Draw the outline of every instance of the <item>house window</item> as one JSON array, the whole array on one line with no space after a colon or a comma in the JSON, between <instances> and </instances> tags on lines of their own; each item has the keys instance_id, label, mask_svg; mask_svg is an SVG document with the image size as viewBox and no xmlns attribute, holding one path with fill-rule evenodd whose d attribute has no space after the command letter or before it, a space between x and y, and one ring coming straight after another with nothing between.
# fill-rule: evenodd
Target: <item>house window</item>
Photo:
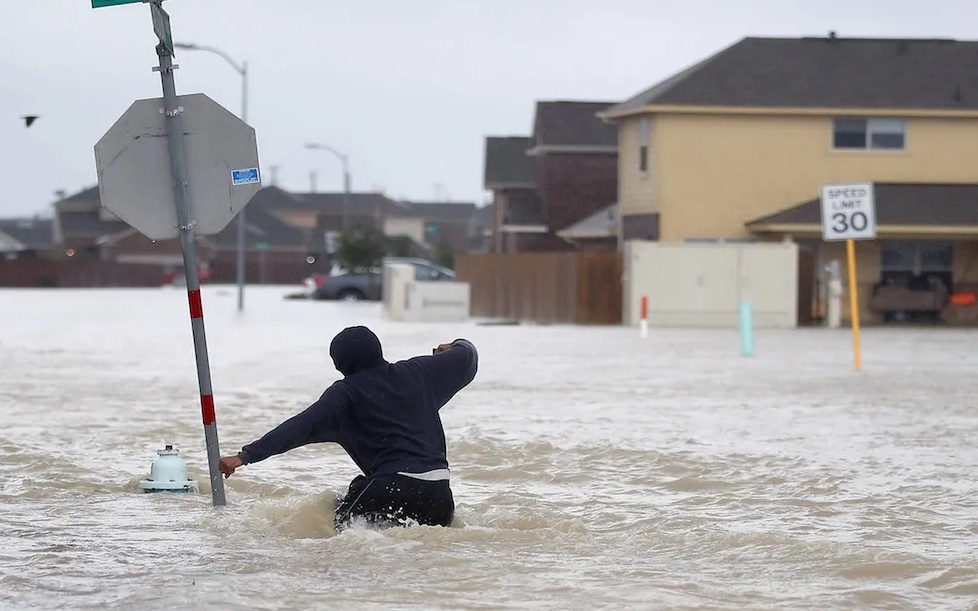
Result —
<instances>
[{"instance_id":1,"label":"house window","mask_svg":"<svg viewBox=\"0 0 978 611\"><path fill-rule=\"evenodd\" d=\"M906 285L915 284L916 281L932 276L940 277L947 287L950 287L953 280L953 242L936 240L880 240L881 264L881 279L884 283L891 282Z\"/></svg>"},{"instance_id":2,"label":"house window","mask_svg":"<svg viewBox=\"0 0 978 611\"><path fill-rule=\"evenodd\" d=\"M867 119L841 118L834 120L833 145L835 149L862 150L904 150L906 142L906 124L904 120L898 119L879 118Z\"/></svg>"},{"instance_id":3,"label":"house window","mask_svg":"<svg viewBox=\"0 0 978 611\"><path fill-rule=\"evenodd\" d=\"M640 120L640 135L639 158L639 170L644 173L648 171L648 153L650 137L650 122L648 117L642 117Z\"/></svg>"}]
</instances>

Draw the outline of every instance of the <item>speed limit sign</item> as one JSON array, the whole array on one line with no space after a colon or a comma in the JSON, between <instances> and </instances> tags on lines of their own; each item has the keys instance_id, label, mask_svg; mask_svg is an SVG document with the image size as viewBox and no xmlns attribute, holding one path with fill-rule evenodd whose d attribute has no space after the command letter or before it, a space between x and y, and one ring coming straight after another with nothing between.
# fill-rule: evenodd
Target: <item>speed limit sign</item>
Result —
<instances>
[{"instance_id":1,"label":"speed limit sign","mask_svg":"<svg viewBox=\"0 0 978 611\"><path fill-rule=\"evenodd\" d=\"M876 221L873 183L851 183L847 184L826 184L821 187L821 204L823 235L824 241L869 240L876 238Z\"/></svg>"}]
</instances>

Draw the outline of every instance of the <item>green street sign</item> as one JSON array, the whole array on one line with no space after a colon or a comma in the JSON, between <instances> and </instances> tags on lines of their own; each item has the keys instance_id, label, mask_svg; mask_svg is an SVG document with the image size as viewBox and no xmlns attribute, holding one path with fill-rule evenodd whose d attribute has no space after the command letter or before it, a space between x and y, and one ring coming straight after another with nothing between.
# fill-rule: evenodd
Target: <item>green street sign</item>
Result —
<instances>
[{"instance_id":1,"label":"green street sign","mask_svg":"<svg viewBox=\"0 0 978 611\"><path fill-rule=\"evenodd\" d=\"M254 247L258 250L267 250L272 246L267 242L257 242Z\"/></svg>"},{"instance_id":2,"label":"green street sign","mask_svg":"<svg viewBox=\"0 0 978 611\"><path fill-rule=\"evenodd\" d=\"M138 3L142 3L144 0L91 0L92 8L98 8L114 6L127 4Z\"/></svg>"}]
</instances>

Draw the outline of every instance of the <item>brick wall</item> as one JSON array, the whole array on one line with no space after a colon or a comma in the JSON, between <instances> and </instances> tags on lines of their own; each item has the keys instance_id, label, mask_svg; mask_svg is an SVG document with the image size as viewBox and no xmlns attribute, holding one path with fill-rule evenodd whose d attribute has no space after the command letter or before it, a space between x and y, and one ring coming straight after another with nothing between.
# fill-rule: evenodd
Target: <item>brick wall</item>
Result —
<instances>
[{"instance_id":1,"label":"brick wall","mask_svg":"<svg viewBox=\"0 0 978 611\"><path fill-rule=\"evenodd\" d=\"M556 232L608 206L617 200L618 167L616 154L569 154L549 153L538 158L536 166L538 190L543 200L544 212L551 229Z\"/></svg>"}]
</instances>

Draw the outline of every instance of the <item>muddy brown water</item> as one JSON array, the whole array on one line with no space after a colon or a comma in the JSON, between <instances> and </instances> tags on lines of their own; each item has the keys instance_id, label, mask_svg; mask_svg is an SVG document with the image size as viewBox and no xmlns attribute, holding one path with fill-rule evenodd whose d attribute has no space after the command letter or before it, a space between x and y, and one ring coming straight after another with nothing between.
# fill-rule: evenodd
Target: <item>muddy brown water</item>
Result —
<instances>
[{"instance_id":1,"label":"muddy brown water","mask_svg":"<svg viewBox=\"0 0 978 611\"><path fill-rule=\"evenodd\" d=\"M412 356L461 335L480 347L482 363L478 379L443 410L458 508L455 527L332 532L332 506L357 469L335 445L311 446L244 468L227 481L227 507L211 507L185 293L179 290L0 291L0 608L250 609L613 609L969 609L978 604L978 514L975 332L938 329L865 329L863 372L853 373L850 335L844 330L758 331L755 358L739 357L735 330L656 330L644 341L630 328L394 324L383 319L377 304L287 302L283 287L249 288L244 316L236 315L234 289L206 288L204 302L222 450L232 452L312 402L335 377L326 349L333 334L347 324L368 324L380 334L390 359ZM176 444L203 488L198 495L142 494L136 487L165 443Z\"/></svg>"}]
</instances>

